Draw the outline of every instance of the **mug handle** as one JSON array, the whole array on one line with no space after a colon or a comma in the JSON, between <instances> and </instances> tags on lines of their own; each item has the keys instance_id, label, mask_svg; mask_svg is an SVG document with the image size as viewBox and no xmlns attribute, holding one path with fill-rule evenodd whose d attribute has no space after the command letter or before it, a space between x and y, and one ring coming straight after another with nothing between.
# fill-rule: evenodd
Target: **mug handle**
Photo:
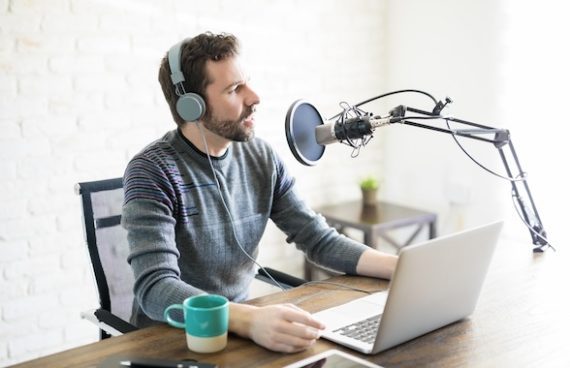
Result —
<instances>
[{"instance_id":1,"label":"mug handle","mask_svg":"<svg viewBox=\"0 0 570 368\"><path fill-rule=\"evenodd\" d=\"M183 311L183 305L181 304L173 304L166 308L164 312L164 318L166 319L167 323L174 327L180 328L183 329L185 328L185 324L175 320L169 316L169 311L176 309L179 309Z\"/></svg>"}]
</instances>

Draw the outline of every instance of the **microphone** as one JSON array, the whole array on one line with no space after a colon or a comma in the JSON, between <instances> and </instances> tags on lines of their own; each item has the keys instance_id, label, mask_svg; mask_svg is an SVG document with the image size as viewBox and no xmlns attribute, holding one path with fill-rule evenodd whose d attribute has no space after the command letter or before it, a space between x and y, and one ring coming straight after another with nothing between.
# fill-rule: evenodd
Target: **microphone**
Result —
<instances>
[{"instance_id":1,"label":"microphone","mask_svg":"<svg viewBox=\"0 0 570 368\"><path fill-rule=\"evenodd\" d=\"M325 145L352 139L360 139L371 135L376 128L386 125L401 121L401 118L388 117L384 118L378 116L374 117L370 116L359 116L343 121L337 121L325 123L316 127L315 130L317 144Z\"/></svg>"},{"instance_id":2,"label":"microphone","mask_svg":"<svg viewBox=\"0 0 570 368\"><path fill-rule=\"evenodd\" d=\"M404 120L404 111L391 111L389 117L372 116L368 114L337 121L325 121L317 109L309 102L302 100L297 100L290 107L285 118L285 131L288 144L295 158L302 164L308 166L314 166L323 155L325 150L325 145L338 142L349 141L353 139L361 139L371 135L376 128Z\"/></svg>"}]
</instances>

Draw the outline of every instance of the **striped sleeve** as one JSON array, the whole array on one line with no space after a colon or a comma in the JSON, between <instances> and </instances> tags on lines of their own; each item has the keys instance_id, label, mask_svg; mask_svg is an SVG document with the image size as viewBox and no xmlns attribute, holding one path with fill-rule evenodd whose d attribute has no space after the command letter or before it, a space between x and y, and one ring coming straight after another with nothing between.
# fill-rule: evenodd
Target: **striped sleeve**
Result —
<instances>
[{"instance_id":1,"label":"striped sleeve","mask_svg":"<svg viewBox=\"0 0 570 368\"><path fill-rule=\"evenodd\" d=\"M176 204L174 198L176 198L174 190L164 170L154 162L142 156L133 159L128 165L123 180L125 193L124 206L131 201L139 199L152 200L166 205L172 213L175 213Z\"/></svg>"}]
</instances>

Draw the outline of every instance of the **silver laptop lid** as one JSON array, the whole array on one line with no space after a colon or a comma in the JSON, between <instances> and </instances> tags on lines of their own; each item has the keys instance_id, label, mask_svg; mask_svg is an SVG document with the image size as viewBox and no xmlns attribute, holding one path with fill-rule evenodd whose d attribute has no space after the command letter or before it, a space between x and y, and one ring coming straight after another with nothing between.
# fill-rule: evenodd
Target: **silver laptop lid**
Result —
<instances>
[{"instance_id":1,"label":"silver laptop lid","mask_svg":"<svg viewBox=\"0 0 570 368\"><path fill-rule=\"evenodd\" d=\"M406 247L401 250L399 260L391 282L389 295L372 353L376 353L466 317L474 311L487 271L489 267L503 222L499 221L490 224L441 237L422 243Z\"/></svg>"}]
</instances>

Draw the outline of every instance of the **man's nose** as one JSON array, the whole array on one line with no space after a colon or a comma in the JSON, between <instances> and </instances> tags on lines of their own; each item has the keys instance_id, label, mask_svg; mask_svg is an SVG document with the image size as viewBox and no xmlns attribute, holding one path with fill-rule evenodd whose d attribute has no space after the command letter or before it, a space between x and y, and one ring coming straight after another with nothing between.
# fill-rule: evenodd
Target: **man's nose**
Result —
<instances>
[{"instance_id":1,"label":"man's nose","mask_svg":"<svg viewBox=\"0 0 570 368\"><path fill-rule=\"evenodd\" d=\"M248 94L246 99L246 103L249 107L250 106L256 105L260 103L260 98L258 94L249 86L247 86L248 90Z\"/></svg>"}]
</instances>

